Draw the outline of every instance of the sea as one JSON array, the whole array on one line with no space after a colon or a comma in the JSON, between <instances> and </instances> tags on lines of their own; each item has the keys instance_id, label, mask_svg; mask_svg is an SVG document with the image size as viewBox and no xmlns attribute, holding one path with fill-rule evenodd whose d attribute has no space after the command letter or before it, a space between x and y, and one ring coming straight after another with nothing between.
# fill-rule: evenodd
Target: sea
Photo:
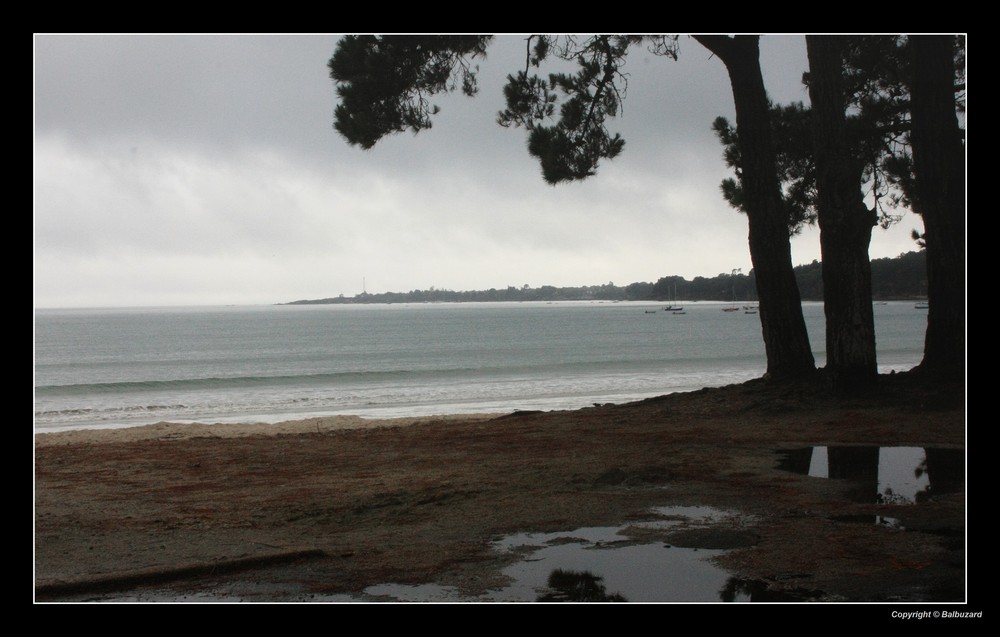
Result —
<instances>
[{"instance_id":1,"label":"sea","mask_svg":"<svg viewBox=\"0 0 1000 637\"><path fill-rule=\"evenodd\" d=\"M739 383L762 375L766 367L759 317L752 308L722 311L728 305L712 302L684 303L683 312L668 311L662 302L570 302L301 305L34 310L34 429L36 433L75 429L128 427L165 421L184 423L272 422L335 415L381 418L579 408L604 403L622 403L664 394ZM909 370L921 361L927 313L902 300L874 305L879 372ZM824 321L822 303L802 304L817 365L824 364Z\"/></svg>"}]
</instances>

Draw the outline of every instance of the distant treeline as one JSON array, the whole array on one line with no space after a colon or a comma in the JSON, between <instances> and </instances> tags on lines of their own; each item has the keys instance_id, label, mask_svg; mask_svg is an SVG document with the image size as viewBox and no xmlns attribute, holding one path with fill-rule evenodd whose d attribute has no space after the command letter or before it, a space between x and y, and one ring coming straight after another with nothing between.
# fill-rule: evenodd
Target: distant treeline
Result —
<instances>
[{"instance_id":1,"label":"distant treeline","mask_svg":"<svg viewBox=\"0 0 1000 637\"><path fill-rule=\"evenodd\" d=\"M622 286L611 284L578 287L528 286L472 291L456 291L435 289L373 294L365 293L352 297L343 296L312 300L299 300L287 304L347 304L370 303L569 301L574 300L641 301L756 301L756 285L754 271L747 275L723 273L711 278L697 277L690 281L680 276L661 277L656 283L637 282ZM873 300L922 299L927 297L926 266L925 252L906 252L896 257L871 260ZM822 265L818 261L794 268L802 300L823 301Z\"/></svg>"}]
</instances>

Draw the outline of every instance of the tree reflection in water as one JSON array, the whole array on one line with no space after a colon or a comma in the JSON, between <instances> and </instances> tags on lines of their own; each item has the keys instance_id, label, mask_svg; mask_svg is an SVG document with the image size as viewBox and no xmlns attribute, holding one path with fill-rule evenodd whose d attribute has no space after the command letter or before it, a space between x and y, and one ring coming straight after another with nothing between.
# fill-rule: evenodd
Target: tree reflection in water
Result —
<instances>
[{"instance_id":1,"label":"tree reflection in water","mask_svg":"<svg viewBox=\"0 0 1000 637\"><path fill-rule=\"evenodd\" d=\"M954 493L960 492L964 486L965 474L964 450L957 449L925 448L925 461L915 469L915 474L918 478L926 472L929 483L925 488L916 494L916 502L922 502L937 494Z\"/></svg>"},{"instance_id":2,"label":"tree reflection in water","mask_svg":"<svg viewBox=\"0 0 1000 637\"><path fill-rule=\"evenodd\" d=\"M605 586L600 582L604 579L588 571L576 571L557 569L550 573L547 584L550 590L536 599L540 602L623 602L628 601L619 593L607 594Z\"/></svg>"},{"instance_id":3,"label":"tree reflection in water","mask_svg":"<svg viewBox=\"0 0 1000 637\"><path fill-rule=\"evenodd\" d=\"M848 481L851 485L847 496L854 502L888 505L903 505L923 502L934 496L961 492L964 486L965 474L964 449L858 446L819 446L782 451L778 468L800 474ZM913 477L907 480L907 470Z\"/></svg>"}]
</instances>

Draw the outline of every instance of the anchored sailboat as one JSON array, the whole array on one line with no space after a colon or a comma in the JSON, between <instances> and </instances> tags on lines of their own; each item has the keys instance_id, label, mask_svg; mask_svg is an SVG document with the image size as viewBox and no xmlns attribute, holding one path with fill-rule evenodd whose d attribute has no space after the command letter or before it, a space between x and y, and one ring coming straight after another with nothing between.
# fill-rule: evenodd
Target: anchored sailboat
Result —
<instances>
[{"instance_id":1,"label":"anchored sailboat","mask_svg":"<svg viewBox=\"0 0 1000 637\"><path fill-rule=\"evenodd\" d=\"M663 310L668 312L679 313L683 313L683 309L684 309L682 305L676 305L677 295L676 287L676 283L674 283L673 288L673 298L670 304L663 308Z\"/></svg>"},{"instance_id":2,"label":"anchored sailboat","mask_svg":"<svg viewBox=\"0 0 1000 637\"><path fill-rule=\"evenodd\" d=\"M734 305L721 308L723 312L735 312L740 309L738 305L736 305L736 298L735 277L737 273L741 272L741 269L733 269L731 273L732 297L732 301Z\"/></svg>"}]
</instances>

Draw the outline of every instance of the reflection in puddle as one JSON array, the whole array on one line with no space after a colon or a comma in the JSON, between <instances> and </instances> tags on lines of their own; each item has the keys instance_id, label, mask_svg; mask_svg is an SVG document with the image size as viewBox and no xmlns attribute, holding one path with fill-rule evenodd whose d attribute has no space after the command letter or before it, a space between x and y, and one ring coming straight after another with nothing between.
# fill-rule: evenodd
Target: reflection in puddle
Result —
<instances>
[{"instance_id":1,"label":"reflection in puddle","mask_svg":"<svg viewBox=\"0 0 1000 637\"><path fill-rule=\"evenodd\" d=\"M390 601L603 601L670 602L747 601L766 598L763 584L737 586L727 572L714 564L710 558L723 554L726 549L684 548L663 541L664 533L683 530L686 534L704 533L707 542L733 531L718 532L712 527L722 521L734 518L736 514L705 507L662 507L654 510L655 519L623 527L587 527L559 533L520 533L496 541L493 545L497 551L518 555L522 558L502 571L513 583L478 597L462 597L456 589L437 585L410 586L391 584L370 587L364 591L364 599ZM656 541L632 539L639 536L659 537Z\"/></svg>"},{"instance_id":2,"label":"reflection in puddle","mask_svg":"<svg viewBox=\"0 0 1000 637\"><path fill-rule=\"evenodd\" d=\"M964 451L960 449L948 449L913 447L837 446L817 446L782 452L784 456L778 468L815 477L851 480L856 485L851 491L851 500L862 503L893 504L915 504L937 495L960 492L964 484Z\"/></svg>"},{"instance_id":3,"label":"reflection in puddle","mask_svg":"<svg viewBox=\"0 0 1000 637\"><path fill-rule=\"evenodd\" d=\"M549 590L538 597L536 601L545 602L621 602L628 601L619 593L607 593L606 588L602 583L603 578L599 577L588 571L565 571L561 569L556 569L550 573L547 584Z\"/></svg>"},{"instance_id":4,"label":"reflection in puddle","mask_svg":"<svg viewBox=\"0 0 1000 637\"><path fill-rule=\"evenodd\" d=\"M709 560L725 551L674 547L663 543L633 544L614 527L579 529L567 534L518 534L497 543L497 548L526 553L525 559L506 568L503 573L515 581L496 598L502 599L534 600L546 588L549 575L555 569L586 571L600 575L606 589L617 593L630 601L719 601L719 593L729 574Z\"/></svg>"}]
</instances>

